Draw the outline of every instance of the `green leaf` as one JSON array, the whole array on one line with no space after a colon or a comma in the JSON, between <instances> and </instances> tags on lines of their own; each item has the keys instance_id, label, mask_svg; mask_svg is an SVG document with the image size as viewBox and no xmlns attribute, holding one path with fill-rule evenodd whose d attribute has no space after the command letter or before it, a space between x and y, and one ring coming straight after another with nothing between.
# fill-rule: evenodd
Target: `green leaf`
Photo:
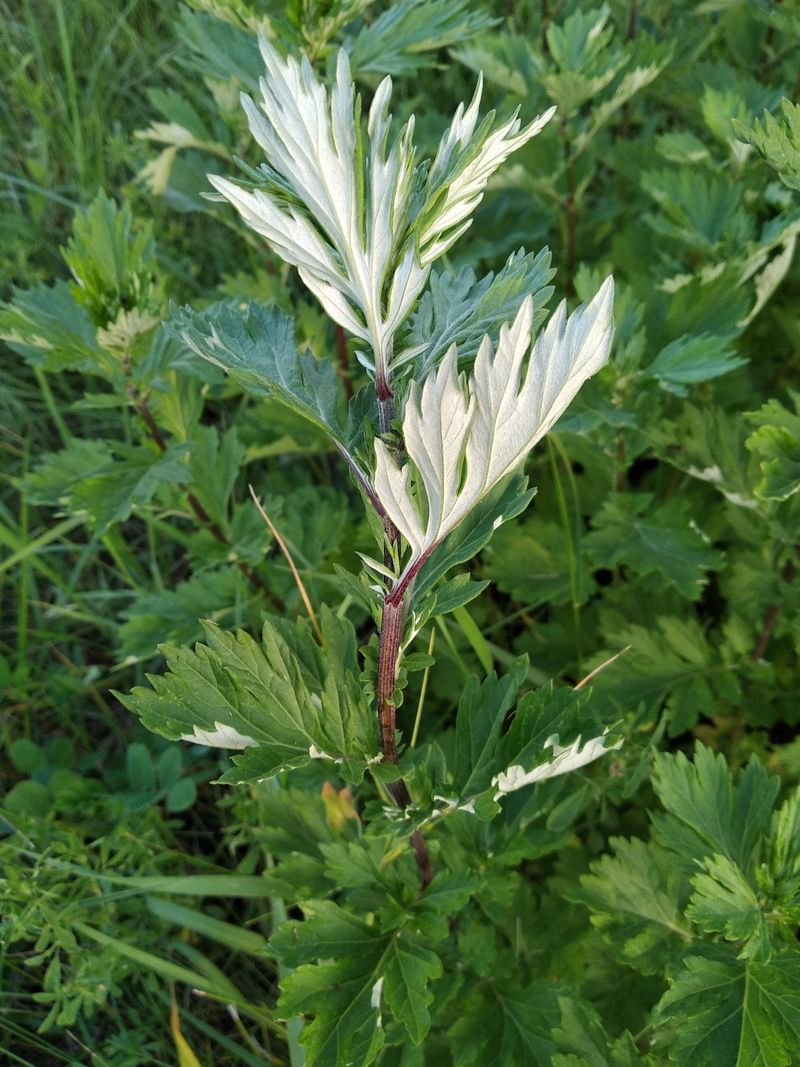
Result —
<instances>
[{"instance_id":1,"label":"green leaf","mask_svg":"<svg viewBox=\"0 0 800 1067\"><path fill-rule=\"evenodd\" d=\"M334 647L322 688L311 679L282 635L267 620L260 644L241 630L236 636L226 634L211 622L204 623L207 644L198 644L194 650L165 645L169 671L165 676L148 676L153 688L136 687L129 696L119 696L123 704L140 716L147 727L173 740L181 738L202 744L244 750L220 780L227 783L254 782L275 776L281 769L307 765L312 758L354 762L362 768L375 751L374 725L368 709L354 698L353 685L332 665L337 653ZM328 634L336 633L329 612L322 612ZM321 655L316 661L320 674L324 671Z\"/></svg>"},{"instance_id":2,"label":"green leaf","mask_svg":"<svg viewBox=\"0 0 800 1067\"><path fill-rule=\"evenodd\" d=\"M392 942L383 967L384 984L382 992L394 1018L404 1025L410 1039L418 1044L424 1039L431 1025L429 1007L434 997L428 986L431 981L441 976L443 969L440 958L431 951L404 939L399 934Z\"/></svg>"},{"instance_id":3,"label":"green leaf","mask_svg":"<svg viewBox=\"0 0 800 1067\"><path fill-rule=\"evenodd\" d=\"M237 569L229 567L221 571L207 571L169 589L139 591L122 613L124 620L117 633L121 656L148 657L154 654L159 643L187 644L202 637L200 619L210 615L218 619L233 611L241 592L243 577Z\"/></svg>"},{"instance_id":4,"label":"green leaf","mask_svg":"<svg viewBox=\"0 0 800 1067\"><path fill-rule=\"evenodd\" d=\"M212 135L206 127L203 120L191 102L173 90L153 87L147 90L148 100L167 122L187 130L197 142L208 142L212 140Z\"/></svg>"},{"instance_id":5,"label":"green leaf","mask_svg":"<svg viewBox=\"0 0 800 1067\"><path fill-rule=\"evenodd\" d=\"M783 115L782 120L765 111L762 120L749 127L740 121L733 119L733 128L737 137L754 145L773 169L777 171L781 181L791 189L800 190L800 106L785 98L780 102Z\"/></svg>"},{"instance_id":6,"label":"green leaf","mask_svg":"<svg viewBox=\"0 0 800 1067\"><path fill-rule=\"evenodd\" d=\"M667 1041L671 1061L681 1067L708 1067L712 1064L729 1064L736 1067L792 1067L800 1044L800 954L794 951L772 960L770 964L735 960L720 953L707 956L691 955L656 1008L656 1021L662 1025L661 1042Z\"/></svg>"},{"instance_id":7,"label":"green leaf","mask_svg":"<svg viewBox=\"0 0 800 1067\"><path fill-rule=\"evenodd\" d=\"M128 747L126 755L126 766L129 786L134 793L149 793L154 792L156 787L155 776L155 770L151 756L145 745L134 741Z\"/></svg>"},{"instance_id":8,"label":"green leaf","mask_svg":"<svg viewBox=\"0 0 800 1067\"><path fill-rule=\"evenodd\" d=\"M402 0L384 11L361 29L357 35L346 42L354 75L389 74L396 76L411 76L421 69L435 65L438 53L444 49L465 41L494 24L496 20L480 11L471 10L468 0Z\"/></svg>"},{"instance_id":9,"label":"green leaf","mask_svg":"<svg viewBox=\"0 0 800 1067\"><path fill-rule=\"evenodd\" d=\"M232 950L263 956L267 955L267 942L263 935L256 932L213 917L202 911L153 896L147 896L146 901L148 911L175 926L194 931L223 945Z\"/></svg>"},{"instance_id":10,"label":"green leaf","mask_svg":"<svg viewBox=\"0 0 800 1067\"><path fill-rule=\"evenodd\" d=\"M119 207L101 191L86 209L76 214L73 221L73 231L62 253L76 283L74 290L77 300L88 309L94 321L100 326L115 322L121 313L137 309L146 313L160 313L162 296L158 283L155 247L152 234L152 223L135 225L129 201Z\"/></svg>"},{"instance_id":11,"label":"green leaf","mask_svg":"<svg viewBox=\"0 0 800 1067\"><path fill-rule=\"evenodd\" d=\"M567 899L589 908L592 924L599 929L608 943L614 946L621 960L643 974L659 974L691 938L691 933L681 914L689 892L686 877L674 864L669 854L654 844L635 839L611 838L609 843L614 852L591 864L591 874L580 877L580 886L567 889Z\"/></svg>"},{"instance_id":12,"label":"green leaf","mask_svg":"<svg viewBox=\"0 0 800 1067\"><path fill-rule=\"evenodd\" d=\"M778 906L786 908L790 919L796 920L800 906L800 787L788 797L780 809L773 815L769 836L766 843L767 858L770 872L773 879L774 893Z\"/></svg>"},{"instance_id":13,"label":"green leaf","mask_svg":"<svg viewBox=\"0 0 800 1067\"><path fill-rule=\"evenodd\" d=\"M269 943L287 966L294 968L321 960L341 959L347 957L382 953L384 946L381 931L333 902L324 900L308 902L303 908L305 919L301 924L290 920L284 922Z\"/></svg>"},{"instance_id":14,"label":"green leaf","mask_svg":"<svg viewBox=\"0 0 800 1067\"><path fill-rule=\"evenodd\" d=\"M313 1014L314 1018L304 1026L301 1038L309 1063L316 1067L345 1067L349 1064L358 1064L367 1067L374 1062L384 1042L384 1034L380 1017L374 1002L380 994L379 979L376 975L379 956L363 951L360 955L313 965L300 966L283 979L279 1009L287 1016Z\"/></svg>"},{"instance_id":15,"label":"green leaf","mask_svg":"<svg viewBox=\"0 0 800 1067\"><path fill-rule=\"evenodd\" d=\"M119 458L110 461L76 481L70 489L69 500L72 509L86 511L93 526L99 535L104 534L113 524L127 520L136 509L147 504L162 486L177 486L185 480L187 472L187 449L185 445L170 445L164 453L153 452L149 448L124 445L120 443L114 445L114 452Z\"/></svg>"},{"instance_id":16,"label":"green leaf","mask_svg":"<svg viewBox=\"0 0 800 1067\"><path fill-rule=\"evenodd\" d=\"M569 563L564 548L564 528L560 523L547 521L537 514L529 514L522 521L505 525L497 531L482 559L484 573L494 581L502 591L509 593L518 603L533 607L543 604L572 604L573 590ZM582 604L595 592L596 586L588 560L582 552L577 571L577 601Z\"/></svg>"},{"instance_id":17,"label":"green leaf","mask_svg":"<svg viewBox=\"0 0 800 1067\"><path fill-rule=\"evenodd\" d=\"M659 457L695 478L710 485L722 494L729 502L738 506L753 509L757 503L753 495L755 464L745 445L747 429L740 415L717 408L699 407L685 403L679 419L650 428L648 435Z\"/></svg>"},{"instance_id":18,"label":"green leaf","mask_svg":"<svg viewBox=\"0 0 800 1067\"><path fill-rule=\"evenodd\" d=\"M708 578L707 571L720 569L723 562L721 554L710 547L706 538L691 518L687 504L674 498L651 511L652 495L648 493L614 493L593 518L594 529L584 539L584 547L600 566L611 567L624 563L641 575L657 573L688 599L695 600L700 596Z\"/></svg>"},{"instance_id":19,"label":"green leaf","mask_svg":"<svg viewBox=\"0 0 800 1067\"><path fill-rule=\"evenodd\" d=\"M701 334L696 336L684 335L671 342L662 349L644 372L645 377L655 379L667 390L679 396L686 396L686 386L720 377L744 365L748 361L736 355L730 347L728 338Z\"/></svg>"},{"instance_id":20,"label":"green leaf","mask_svg":"<svg viewBox=\"0 0 800 1067\"><path fill-rule=\"evenodd\" d=\"M197 497L212 520L224 528L228 520L228 506L231 493L236 482L245 453L244 447L239 441L235 426L221 436L215 427L197 425L193 431L190 446L189 476L193 493Z\"/></svg>"},{"instance_id":21,"label":"green leaf","mask_svg":"<svg viewBox=\"0 0 800 1067\"><path fill-rule=\"evenodd\" d=\"M652 817L657 837L690 864L717 852L745 869L761 836L767 829L780 780L769 775L754 755L741 773L735 785L724 757L698 742L695 747L694 761L690 762L683 753L655 755L653 786L668 815L654 813Z\"/></svg>"},{"instance_id":22,"label":"green leaf","mask_svg":"<svg viewBox=\"0 0 800 1067\"><path fill-rule=\"evenodd\" d=\"M746 941L740 957L769 959L770 947L768 920L761 907L757 891L739 867L725 856L717 855L702 860L703 873L695 875L691 880L694 891L686 915L706 931L722 933L728 941Z\"/></svg>"},{"instance_id":23,"label":"green leaf","mask_svg":"<svg viewBox=\"0 0 800 1067\"><path fill-rule=\"evenodd\" d=\"M608 25L609 9L603 5L595 10L575 12L564 19L562 24L552 22L547 29L547 43L554 62L560 70L577 72L588 68L605 51L614 32L613 27Z\"/></svg>"},{"instance_id":24,"label":"green leaf","mask_svg":"<svg viewBox=\"0 0 800 1067\"><path fill-rule=\"evenodd\" d=\"M197 798L197 788L193 779L189 777L184 777L169 788L166 798L166 810L172 813L181 813L192 808Z\"/></svg>"},{"instance_id":25,"label":"green leaf","mask_svg":"<svg viewBox=\"0 0 800 1067\"><path fill-rule=\"evenodd\" d=\"M459 62L477 74L482 74L486 81L495 85L506 91L523 97L528 96L536 75L532 51L527 40L518 34L497 30L490 34L485 34L477 40L452 51L451 58Z\"/></svg>"},{"instance_id":26,"label":"green leaf","mask_svg":"<svg viewBox=\"0 0 800 1067\"><path fill-rule=\"evenodd\" d=\"M591 122L586 130L581 132L576 139L575 144L576 153L582 153L592 140L631 99L649 85L656 79L672 57L671 52L667 49L661 49L660 54L655 53L656 61L643 66L638 66L626 72L611 95L602 100L592 108Z\"/></svg>"},{"instance_id":27,"label":"green leaf","mask_svg":"<svg viewBox=\"0 0 800 1067\"><path fill-rule=\"evenodd\" d=\"M258 397L271 396L343 444L346 440L344 394L333 364L327 360L318 360L309 352L301 356L297 351L293 320L278 309L250 302L242 308L237 300L217 304L199 313L189 308L173 309L167 328L197 354L227 371L231 378L247 392Z\"/></svg>"},{"instance_id":28,"label":"green leaf","mask_svg":"<svg viewBox=\"0 0 800 1067\"><path fill-rule=\"evenodd\" d=\"M632 625L619 612L602 612L600 631L613 640L586 665L590 668L606 663L613 653L626 652L601 671L593 681L593 707L609 714L644 703L653 718L667 702L669 733L674 737L694 727L700 716L713 714L718 692L724 699L735 699L738 689L719 649L711 647L698 619L658 615L650 626Z\"/></svg>"},{"instance_id":29,"label":"green leaf","mask_svg":"<svg viewBox=\"0 0 800 1067\"><path fill-rule=\"evenodd\" d=\"M487 789L496 766L496 748L505 718L513 705L520 687L527 674L528 657L521 657L501 680L493 671L482 683L474 674L468 678L460 699L456 720L453 771L453 784L461 796L467 797Z\"/></svg>"},{"instance_id":30,"label":"green leaf","mask_svg":"<svg viewBox=\"0 0 800 1067\"><path fill-rule=\"evenodd\" d=\"M168 789L177 783L181 776L183 769L183 755L179 747L170 745L158 757L157 764L158 784L161 789Z\"/></svg>"},{"instance_id":31,"label":"green leaf","mask_svg":"<svg viewBox=\"0 0 800 1067\"><path fill-rule=\"evenodd\" d=\"M545 307L554 289L547 284L555 274L550 267L551 257L548 249L535 256L521 251L512 254L497 274L491 273L478 280L472 270L465 265L457 275L444 271L432 273L428 289L421 298L417 308L410 318L408 332L403 339L407 355L400 353L397 364L415 355L414 377L420 381L435 366L453 343L458 345L459 363L466 363L473 359L483 338L487 333L495 337L501 325L514 319L524 298L529 294L533 294L534 308L533 330L537 330L545 316Z\"/></svg>"},{"instance_id":32,"label":"green leaf","mask_svg":"<svg viewBox=\"0 0 800 1067\"><path fill-rule=\"evenodd\" d=\"M279 1007L288 1014L314 1013L315 1019L304 1029L302 1041L314 1067L344 1067L349 1063L370 1064L383 1043L382 1010L386 1005L395 1019L403 1025L410 1039L417 1044L425 1037L431 1024L428 1009L433 997L427 986L443 972L441 962L435 954L394 931L387 935L330 901L313 901L303 907L307 917L302 924L285 922L270 943L285 964L295 969L284 981Z\"/></svg>"},{"instance_id":33,"label":"green leaf","mask_svg":"<svg viewBox=\"0 0 800 1067\"><path fill-rule=\"evenodd\" d=\"M1 804L10 812L44 818L52 808L52 797L46 786L37 781L31 780L16 783L5 795Z\"/></svg>"},{"instance_id":34,"label":"green leaf","mask_svg":"<svg viewBox=\"0 0 800 1067\"><path fill-rule=\"evenodd\" d=\"M626 1032L614 1042L610 1040L596 1011L586 1003L570 997L560 997L558 1002L561 1010L561 1025L553 1031L553 1038L559 1051L552 1058L553 1067L636 1067L646 1062L637 1049L630 1034Z\"/></svg>"},{"instance_id":35,"label":"green leaf","mask_svg":"<svg viewBox=\"0 0 800 1067\"><path fill-rule=\"evenodd\" d=\"M34 469L27 477L23 484L31 502L45 505L71 507L71 488L83 479L107 466L112 447L111 443L101 440L88 440L75 438L64 448L56 452L44 453Z\"/></svg>"},{"instance_id":36,"label":"green leaf","mask_svg":"<svg viewBox=\"0 0 800 1067\"><path fill-rule=\"evenodd\" d=\"M683 167L643 174L641 181L642 188L658 203L663 213L659 215L646 214L643 219L660 235L672 238L694 249L711 252L725 239L732 241L747 234L747 220L741 208L741 189L720 175L711 175L692 168Z\"/></svg>"},{"instance_id":37,"label":"green leaf","mask_svg":"<svg viewBox=\"0 0 800 1067\"><path fill-rule=\"evenodd\" d=\"M42 766L46 765L48 761L46 754L37 744L27 738L16 738L9 747L9 756L15 769L23 774L30 774Z\"/></svg>"},{"instance_id":38,"label":"green leaf","mask_svg":"<svg viewBox=\"0 0 800 1067\"><path fill-rule=\"evenodd\" d=\"M760 460L761 480L755 487L756 495L765 500L786 500L800 489L800 394L791 393L797 414L792 413L775 399L769 401L757 411L747 415L748 420L758 427L747 439L746 445Z\"/></svg>"},{"instance_id":39,"label":"green leaf","mask_svg":"<svg viewBox=\"0 0 800 1067\"><path fill-rule=\"evenodd\" d=\"M461 573L443 582L436 588L434 605L432 615L437 616L446 614L470 602L487 588L489 581L473 581L467 573Z\"/></svg>"},{"instance_id":40,"label":"green leaf","mask_svg":"<svg viewBox=\"0 0 800 1067\"><path fill-rule=\"evenodd\" d=\"M501 734L505 717L527 669L527 659L517 660L510 675L498 683L494 673L487 678L480 690L470 679L459 707L456 729L454 764L455 784L463 780L456 805L485 819L495 818L500 809L498 801L525 786L567 773L590 763L620 742L605 737L608 731L589 720L583 711L589 693L546 685L521 697L506 733Z\"/></svg>"},{"instance_id":41,"label":"green leaf","mask_svg":"<svg viewBox=\"0 0 800 1067\"><path fill-rule=\"evenodd\" d=\"M341 889L354 890L348 897L349 903L361 913L377 912L392 907L410 885L415 888L416 871L412 863L399 864L388 859L396 844L393 838L379 837L348 841L337 840L329 844L320 844L320 851L324 857L326 872L332 884ZM397 922L403 923L407 917L404 905Z\"/></svg>"},{"instance_id":42,"label":"green leaf","mask_svg":"<svg viewBox=\"0 0 800 1067\"><path fill-rule=\"evenodd\" d=\"M448 1031L453 1052L454 1067L478 1067L490 1063L495 1067L517 1067L520 1063L530 1067L551 1067L553 1050L552 1031L559 1018L557 987L545 979L514 988L511 981L494 981L490 979L482 983L459 1007L459 1019Z\"/></svg>"},{"instance_id":43,"label":"green leaf","mask_svg":"<svg viewBox=\"0 0 800 1067\"><path fill-rule=\"evenodd\" d=\"M260 58L253 33L204 12L195 12L185 8L180 11L178 18L178 36L192 53L193 61L200 72L225 84L232 76L251 92L257 89L259 77L263 74L263 64Z\"/></svg>"},{"instance_id":44,"label":"green leaf","mask_svg":"<svg viewBox=\"0 0 800 1067\"><path fill-rule=\"evenodd\" d=\"M455 871L438 871L420 899L412 909L411 925L415 932L435 942L444 940L448 935L453 919L466 905L483 884L481 880L473 875Z\"/></svg>"},{"instance_id":45,"label":"green leaf","mask_svg":"<svg viewBox=\"0 0 800 1067\"><path fill-rule=\"evenodd\" d=\"M513 519L525 509L533 498L537 490L527 488L527 479L522 476L514 476L498 486L487 495L440 545L436 547L419 573L413 591L413 601L416 606L421 603L426 592L454 566L468 561L486 545L499 525Z\"/></svg>"},{"instance_id":46,"label":"green leaf","mask_svg":"<svg viewBox=\"0 0 800 1067\"><path fill-rule=\"evenodd\" d=\"M40 286L27 291L16 291L11 302L3 305L0 311L0 336L31 365L58 372L67 369L80 369L88 373L99 373L98 359L102 353L95 336L95 328L88 313L75 299L66 283L60 281L51 287Z\"/></svg>"},{"instance_id":47,"label":"green leaf","mask_svg":"<svg viewBox=\"0 0 800 1067\"><path fill-rule=\"evenodd\" d=\"M119 442L91 441L75 439L59 452L45 454L25 483L32 501L64 508L74 512L84 511L98 534L102 536L114 523L125 521L137 507L147 505L162 486L180 485L187 476L187 446L182 444L171 444L165 452L157 452L146 446L133 446Z\"/></svg>"},{"instance_id":48,"label":"green leaf","mask_svg":"<svg viewBox=\"0 0 800 1067\"><path fill-rule=\"evenodd\" d=\"M232 984L226 981L224 989L219 988L219 983L213 979L143 950L121 939L113 937L98 929L89 926L81 922L75 922L75 929L80 934L112 949L145 970L150 970L169 981L184 983L191 988L195 988L221 996L227 1001L241 1005L246 1003Z\"/></svg>"},{"instance_id":49,"label":"green leaf","mask_svg":"<svg viewBox=\"0 0 800 1067\"><path fill-rule=\"evenodd\" d=\"M270 894L270 882L267 877L235 874L221 875L173 875L128 876L116 875L106 869L101 876L110 883L145 892L196 897L243 898L263 900ZM73 874L93 879L97 878L97 871L70 864L62 864L56 861L54 867L62 867Z\"/></svg>"}]
</instances>

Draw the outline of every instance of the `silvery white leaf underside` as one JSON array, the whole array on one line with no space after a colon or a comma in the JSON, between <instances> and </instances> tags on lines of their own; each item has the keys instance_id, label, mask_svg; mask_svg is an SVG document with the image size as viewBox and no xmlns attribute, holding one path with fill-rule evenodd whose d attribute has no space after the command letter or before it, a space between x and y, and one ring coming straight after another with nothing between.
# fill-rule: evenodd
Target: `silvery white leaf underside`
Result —
<instances>
[{"instance_id":1,"label":"silvery white leaf underside","mask_svg":"<svg viewBox=\"0 0 800 1067\"><path fill-rule=\"evenodd\" d=\"M375 489L380 500L412 551L402 575L419 565L497 483L516 468L530 450L557 422L584 382L606 363L613 335L613 280L609 276L591 302L568 317L563 301L531 347L532 301L527 297L512 323L502 326L496 351L488 334L483 340L468 378L457 371L457 346L452 346L438 368L421 383L411 383L403 418L403 435L408 459L400 463L391 449L380 439L376 441Z\"/></svg>"},{"instance_id":2,"label":"silvery white leaf underside","mask_svg":"<svg viewBox=\"0 0 800 1067\"><path fill-rule=\"evenodd\" d=\"M430 264L445 252L466 229L493 173L509 155L541 130L553 115L552 108L523 129L517 115L495 126L492 114L478 124L481 80L469 108L460 105L430 167L415 168L414 116L390 143L391 78L385 78L375 92L368 116L366 149L362 143L358 106L346 51L338 52L335 83L330 91L320 82L306 59L282 58L267 40L259 40L267 74L260 82L261 100L241 97L251 131L263 150L275 180L250 190L220 176L208 175L212 184L237 210L246 224L265 238L285 261L297 267L303 280L333 320L366 343L365 365L388 378L396 330L407 318L427 282Z\"/></svg>"}]
</instances>

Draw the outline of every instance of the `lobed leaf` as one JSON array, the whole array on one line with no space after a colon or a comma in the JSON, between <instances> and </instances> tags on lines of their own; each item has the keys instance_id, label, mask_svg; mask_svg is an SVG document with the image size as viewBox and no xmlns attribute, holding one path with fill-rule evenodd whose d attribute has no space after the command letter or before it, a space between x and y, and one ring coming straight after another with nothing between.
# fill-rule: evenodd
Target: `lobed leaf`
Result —
<instances>
[{"instance_id":1,"label":"lobed leaf","mask_svg":"<svg viewBox=\"0 0 800 1067\"><path fill-rule=\"evenodd\" d=\"M169 669L164 676L147 676L153 688L135 687L128 696L119 696L124 705L140 716L147 727L171 739L182 739L214 747L243 750L220 780L228 783L255 782L271 778L283 769L307 765L314 757L362 768L376 753L374 725L348 670L348 662L339 663L333 647L327 670L320 661L317 666L324 679L321 688L309 678L293 650L272 623L266 620L260 644L244 632L229 636L211 622L204 623L207 644L199 644L193 649L164 646ZM338 624L327 609L323 609L323 631L331 637Z\"/></svg>"},{"instance_id":2,"label":"lobed leaf","mask_svg":"<svg viewBox=\"0 0 800 1067\"><path fill-rule=\"evenodd\" d=\"M402 425L408 459L402 466L383 441L376 440L375 488L380 501L412 550L404 574L414 573L439 543L443 541L500 481L515 469L538 440L551 429L587 378L598 371L608 358L613 331L611 316L614 283L608 278L590 305L578 309L567 319L564 301L534 344L526 370L522 364L529 351L534 305L530 296L523 303L512 324L502 326L496 352L488 336L484 338L467 383L457 372L457 349L452 347L439 366L421 385L413 381L407 398ZM424 511L410 488L415 481L424 493Z\"/></svg>"}]
</instances>

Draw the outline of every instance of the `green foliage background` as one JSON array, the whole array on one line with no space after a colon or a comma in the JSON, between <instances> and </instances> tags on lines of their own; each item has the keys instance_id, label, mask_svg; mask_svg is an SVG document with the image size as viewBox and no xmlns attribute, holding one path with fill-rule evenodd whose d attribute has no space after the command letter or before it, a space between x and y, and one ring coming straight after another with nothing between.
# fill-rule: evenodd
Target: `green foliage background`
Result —
<instances>
[{"instance_id":1,"label":"green foliage background","mask_svg":"<svg viewBox=\"0 0 800 1067\"><path fill-rule=\"evenodd\" d=\"M422 0L393 4L192 0L191 5L44 1L2 9L8 72L2 139L3 388L0 394L0 686L2 690L0 1046L15 1064L292 1063L398 1065L790 1065L800 1049L800 830L797 660L800 647L800 275L795 254L800 222L800 10L794 2L488 3ZM158 645L228 644L237 627L259 636L267 614L299 657L311 633L288 563L248 497L250 482L291 551L311 600L342 649L341 700L350 653L369 686L374 643L355 661L373 626L357 553L374 549L360 498L317 424L194 356L175 305L192 305L191 329L271 305L294 318L294 341L312 354L305 386L357 390L364 380L353 351L286 267L207 193L206 172L234 173L234 157L258 163L237 98L259 78L258 30L326 67L344 42L365 101L390 72L397 120L416 112L419 141L429 149L482 69L488 106L530 117L556 102L558 119L505 166L417 310L408 339L471 340L513 314L522 290L584 300L610 269L617 279L617 337L609 366L591 382L526 468L537 495L527 512L498 531L473 568L447 589L456 611L430 619L407 659L400 727L408 747L404 771L421 810L453 786L480 737L498 736L518 689L563 694L592 673L589 707L601 723L621 723L625 746L586 771L517 794L491 824L454 811L428 832L436 878L422 894L402 826L380 821L379 789L313 765L267 785L212 786L230 765L215 749L169 743L146 731L113 696L165 671ZM382 976L387 1016L377 1025L370 994ZM365 834L355 809L380 828Z\"/></svg>"}]
</instances>

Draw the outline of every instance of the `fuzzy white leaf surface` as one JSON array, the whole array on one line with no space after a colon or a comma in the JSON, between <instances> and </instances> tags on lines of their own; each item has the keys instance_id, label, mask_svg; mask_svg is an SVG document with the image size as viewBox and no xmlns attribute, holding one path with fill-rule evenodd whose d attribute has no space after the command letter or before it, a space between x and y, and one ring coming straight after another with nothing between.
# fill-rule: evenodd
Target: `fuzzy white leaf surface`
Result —
<instances>
[{"instance_id":1,"label":"fuzzy white leaf surface","mask_svg":"<svg viewBox=\"0 0 800 1067\"><path fill-rule=\"evenodd\" d=\"M556 108L552 107L538 116L523 130L517 110L509 120L492 129L492 114L478 127L479 108L484 80L481 74L473 99L465 111L463 103L459 105L449 128L441 141L427 180L427 202L436 206L421 225L419 239L421 262L430 264L446 252L471 224L474 212L481 201L491 177L510 155L543 129L555 114Z\"/></svg>"},{"instance_id":2,"label":"fuzzy white leaf surface","mask_svg":"<svg viewBox=\"0 0 800 1067\"><path fill-rule=\"evenodd\" d=\"M375 93L368 115L366 149L362 144L357 101L346 51L338 53L335 84L329 93L306 59L282 58L266 38L259 41L266 69L257 103L244 94L242 100L251 131L269 162L263 188L247 189L221 176L208 175L213 187L233 205L247 225L264 237L284 260L294 266L331 318L367 344L366 365L387 381L392 360L394 335L411 311L426 284L431 263L444 253L467 227L493 173L510 154L542 129L552 115L553 108L522 130L518 115L495 127L491 115L478 126L481 82L468 109L460 105L428 172L415 167L412 117L390 144L391 78L384 78Z\"/></svg>"},{"instance_id":3,"label":"fuzzy white leaf surface","mask_svg":"<svg viewBox=\"0 0 800 1067\"><path fill-rule=\"evenodd\" d=\"M594 738L581 747L581 737L577 738L570 746L560 746L558 735L553 735L546 740L544 748L552 748L553 758L526 771L522 765L512 765L492 779L492 786L496 788L494 799L496 800L527 785L562 775L581 768L594 761L607 752L617 749L622 746L622 739L607 747L603 736Z\"/></svg>"},{"instance_id":4,"label":"fuzzy white leaf surface","mask_svg":"<svg viewBox=\"0 0 800 1067\"><path fill-rule=\"evenodd\" d=\"M242 749L257 745L257 741L250 736L242 734L234 728L218 721L214 723L215 730L210 731L195 725L191 734L182 734L180 739L210 747L232 749Z\"/></svg>"},{"instance_id":5,"label":"fuzzy white leaf surface","mask_svg":"<svg viewBox=\"0 0 800 1067\"><path fill-rule=\"evenodd\" d=\"M484 336L469 378L457 371L457 348L453 345L438 367L421 383L412 383L405 405L403 433L408 461L399 463L393 451L380 439L376 440L375 490L384 507L412 551L402 574L417 566L501 480L520 464L531 449L555 424L586 380L607 362L613 336L613 279L608 277L590 304L578 308L568 317L563 301L531 347L532 299L526 298L513 322L501 327L496 351L489 336Z\"/></svg>"}]
</instances>

